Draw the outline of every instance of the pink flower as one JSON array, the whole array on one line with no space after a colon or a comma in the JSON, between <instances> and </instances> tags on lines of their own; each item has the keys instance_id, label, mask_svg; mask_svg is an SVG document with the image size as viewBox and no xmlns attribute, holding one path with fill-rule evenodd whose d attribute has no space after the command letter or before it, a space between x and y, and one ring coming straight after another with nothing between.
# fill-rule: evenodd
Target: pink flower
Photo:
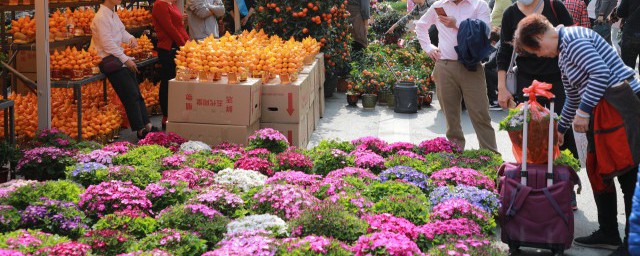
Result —
<instances>
[{"instance_id":1,"label":"pink flower","mask_svg":"<svg viewBox=\"0 0 640 256\"><path fill-rule=\"evenodd\" d=\"M161 182L168 181L183 181L188 183L190 189L196 190L210 186L214 183L214 179L215 173L209 170L193 168L188 167L177 170L170 170L162 172L162 177Z\"/></svg>"},{"instance_id":2,"label":"pink flower","mask_svg":"<svg viewBox=\"0 0 640 256\"><path fill-rule=\"evenodd\" d=\"M460 149L445 138L439 137L431 140L423 141L418 147L423 155L426 155L432 153L445 153L443 152L449 153L458 152L462 150Z\"/></svg>"},{"instance_id":3,"label":"pink flower","mask_svg":"<svg viewBox=\"0 0 640 256\"><path fill-rule=\"evenodd\" d=\"M352 250L355 254L357 256L373 255L372 252L378 252L375 254L382 253L378 250L383 250L384 255L397 256L403 256L424 255L420 250L415 242L404 235L390 232L377 232L370 235L360 237L354 246Z\"/></svg>"},{"instance_id":4,"label":"pink flower","mask_svg":"<svg viewBox=\"0 0 640 256\"><path fill-rule=\"evenodd\" d=\"M318 175L312 175L297 171L287 171L281 172L276 173L273 177L271 177L266 180L266 184L289 184L298 186L304 189L308 189L313 188L318 186L321 181L322 176Z\"/></svg>"},{"instance_id":5,"label":"pink flower","mask_svg":"<svg viewBox=\"0 0 640 256\"><path fill-rule=\"evenodd\" d=\"M414 224L407 220L403 218L396 217L388 213L366 216L362 218L369 223L369 232L378 232L382 231L395 233L402 234L412 239L416 239L418 237L418 233Z\"/></svg>"},{"instance_id":6,"label":"pink flower","mask_svg":"<svg viewBox=\"0 0 640 256\"><path fill-rule=\"evenodd\" d=\"M89 245L71 241L72 242L67 242L43 248L37 251L34 255L60 256L82 256L89 255L91 248Z\"/></svg>"},{"instance_id":7,"label":"pink flower","mask_svg":"<svg viewBox=\"0 0 640 256\"><path fill-rule=\"evenodd\" d=\"M456 185L464 185L468 186L477 187L481 189L486 189L491 191L496 192L496 188L495 183L486 176L477 171L472 169L456 167L445 169L434 172L431 176L432 182L437 186Z\"/></svg>"},{"instance_id":8,"label":"pink flower","mask_svg":"<svg viewBox=\"0 0 640 256\"><path fill-rule=\"evenodd\" d=\"M114 181L109 181L95 185L91 185L84 193L80 195L79 207L85 211L89 215L96 215L99 217L118 211L127 210L137 210L147 212L150 210L152 205L145 192L134 185L130 182Z\"/></svg>"},{"instance_id":9,"label":"pink flower","mask_svg":"<svg viewBox=\"0 0 640 256\"><path fill-rule=\"evenodd\" d=\"M159 145L170 149L174 152L176 152L180 149L180 145L188 141L187 140L174 133L170 132L167 133L163 132L151 132L143 139L138 142L138 145Z\"/></svg>"},{"instance_id":10,"label":"pink flower","mask_svg":"<svg viewBox=\"0 0 640 256\"><path fill-rule=\"evenodd\" d=\"M294 219L300 216L306 208L320 201L311 195L310 193L296 186L275 184L275 185L265 187L259 192L254 195L253 198L257 203L252 206L255 209L266 207L272 210L269 212L281 217L286 220Z\"/></svg>"},{"instance_id":11,"label":"pink flower","mask_svg":"<svg viewBox=\"0 0 640 256\"><path fill-rule=\"evenodd\" d=\"M243 157L235 162L234 168L248 170L252 170L257 171L265 175L270 176L274 174L273 168L273 164L268 160L262 158L256 157Z\"/></svg>"}]
</instances>

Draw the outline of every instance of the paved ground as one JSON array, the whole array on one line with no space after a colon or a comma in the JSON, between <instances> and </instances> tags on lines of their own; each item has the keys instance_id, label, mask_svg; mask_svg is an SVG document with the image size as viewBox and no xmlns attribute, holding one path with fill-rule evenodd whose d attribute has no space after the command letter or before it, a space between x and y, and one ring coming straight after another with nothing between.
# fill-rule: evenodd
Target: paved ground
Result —
<instances>
[{"instance_id":1,"label":"paved ground","mask_svg":"<svg viewBox=\"0 0 640 256\"><path fill-rule=\"evenodd\" d=\"M394 112L386 106L378 106L373 110L364 110L359 102L358 107L348 107L345 95L337 93L331 98L326 99L326 112L313 135L309 147L312 147L324 139L338 138L344 140L350 140L364 136L376 136L391 142L402 141L417 143L427 139L445 135L445 122L443 114L439 110L437 101L433 102L434 107L421 110L416 114L399 114ZM575 237L588 235L597 228L597 213L585 170L581 170L580 176L584 184L582 194L578 195L579 210L575 212ZM478 148L478 142L467 113L464 111L462 119L466 140L466 149ZM498 132L497 139L499 150L506 161L514 161L511 151L511 143L506 132ZM575 246L566 251L566 255L587 256L608 255L611 251L591 249ZM499 121L506 117L507 111L491 111L492 124L497 131ZM621 193L619 191L619 217L620 231L623 235L624 215ZM522 255L549 255L550 252L543 250L525 250Z\"/></svg>"}]
</instances>

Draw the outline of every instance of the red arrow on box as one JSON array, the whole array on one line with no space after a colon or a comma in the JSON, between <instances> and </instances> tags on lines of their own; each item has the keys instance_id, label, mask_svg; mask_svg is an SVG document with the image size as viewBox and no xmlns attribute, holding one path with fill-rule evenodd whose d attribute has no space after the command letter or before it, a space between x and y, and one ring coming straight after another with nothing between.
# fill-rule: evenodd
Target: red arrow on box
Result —
<instances>
[{"instance_id":1,"label":"red arrow on box","mask_svg":"<svg viewBox=\"0 0 640 256\"><path fill-rule=\"evenodd\" d=\"M287 111L290 116L292 116L293 112L294 112L293 105L293 95L292 93L288 93L288 106Z\"/></svg>"},{"instance_id":2,"label":"red arrow on box","mask_svg":"<svg viewBox=\"0 0 640 256\"><path fill-rule=\"evenodd\" d=\"M290 144L294 143L293 142L293 134L291 130L288 131L288 137L287 135Z\"/></svg>"}]
</instances>

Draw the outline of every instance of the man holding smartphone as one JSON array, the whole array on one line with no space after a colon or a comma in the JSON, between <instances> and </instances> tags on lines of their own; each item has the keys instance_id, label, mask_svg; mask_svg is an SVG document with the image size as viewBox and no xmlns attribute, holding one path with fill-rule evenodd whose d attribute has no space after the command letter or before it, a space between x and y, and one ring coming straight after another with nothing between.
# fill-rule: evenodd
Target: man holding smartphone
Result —
<instances>
[{"instance_id":1,"label":"man holding smartphone","mask_svg":"<svg viewBox=\"0 0 640 256\"><path fill-rule=\"evenodd\" d=\"M490 22L490 10L487 3L483 0L438 0L416 23L416 33L423 49L436 63L433 76L436 84L436 93L446 120L447 130L446 135L448 139L462 148L465 146L465 139L460 120L461 114L461 102L464 100L481 148L485 148L497 152L495 132L491 124L484 70L480 63L476 71L469 71L463 64L458 61L458 55L454 47L458 45L457 37L459 24L466 19L477 19L483 21L489 26ZM437 46L432 45L428 30L434 23L438 31L439 42Z\"/></svg>"}]
</instances>

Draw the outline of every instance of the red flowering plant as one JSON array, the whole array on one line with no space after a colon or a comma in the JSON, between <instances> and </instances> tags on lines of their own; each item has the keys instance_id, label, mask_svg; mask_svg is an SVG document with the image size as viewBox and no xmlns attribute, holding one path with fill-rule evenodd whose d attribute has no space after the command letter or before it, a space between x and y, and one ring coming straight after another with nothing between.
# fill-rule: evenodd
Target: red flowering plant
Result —
<instances>
[{"instance_id":1,"label":"red flowering plant","mask_svg":"<svg viewBox=\"0 0 640 256\"><path fill-rule=\"evenodd\" d=\"M292 151L288 151L281 153L276 156L277 166L280 171L290 170L295 171L300 171L306 173L310 173L313 168L313 163L310 158L303 154L298 152Z\"/></svg>"},{"instance_id":2,"label":"red flowering plant","mask_svg":"<svg viewBox=\"0 0 640 256\"><path fill-rule=\"evenodd\" d=\"M214 179L215 173L211 171L203 169L193 168L187 167L177 170L170 170L162 172L162 177L161 182L182 181L188 183L188 187L193 190L197 190L208 187L214 183Z\"/></svg>"},{"instance_id":3,"label":"red flowering plant","mask_svg":"<svg viewBox=\"0 0 640 256\"><path fill-rule=\"evenodd\" d=\"M272 162L266 159L258 157L250 157L246 156L237 160L233 168L239 169L250 170L254 170L268 176L272 176L275 173L273 169L274 167Z\"/></svg>"},{"instance_id":4,"label":"red flowering plant","mask_svg":"<svg viewBox=\"0 0 640 256\"><path fill-rule=\"evenodd\" d=\"M290 146L287 138L283 134L276 130L271 128L266 128L257 131L249 137L248 149L264 148L268 150L273 153L279 153L283 152Z\"/></svg>"},{"instance_id":5,"label":"red flowering plant","mask_svg":"<svg viewBox=\"0 0 640 256\"><path fill-rule=\"evenodd\" d=\"M465 199L450 199L445 201L444 201L433 207L431 217L432 220L447 220L461 218L466 218L473 221L482 227L483 234L492 235L495 231L496 225L495 221L490 214L478 207L470 203Z\"/></svg>"},{"instance_id":6,"label":"red flowering plant","mask_svg":"<svg viewBox=\"0 0 640 256\"><path fill-rule=\"evenodd\" d=\"M385 168L385 159L381 156L369 150L357 150L351 153L354 157L354 163L355 167L365 169L370 169L373 173L378 174Z\"/></svg>"},{"instance_id":7,"label":"red flowering plant","mask_svg":"<svg viewBox=\"0 0 640 256\"><path fill-rule=\"evenodd\" d=\"M497 193L495 183L486 176L473 169L464 168L456 167L444 169L431 173L431 181L434 186L439 186L454 185L452 186L463 185L477 187L481 189L486 189Z\"/></svg>"},{"instance_id":8,"label":"red flowering plant","mask_svg":"<svg viewBox=\"0 0 640 256\"><path fill-rule=\"evenodd\" d=\"M33 256L86 256L91 255L91 247L85 244L71 241L69 242L62 243L55 245L51 246L42 248L36 252Z\"/></svg>"},{"instance_id":9,"label":"red flowering plant","mask_svg":"<svg viewBox=\"0 0 640 256\"><path fill-rule=\"evenodd\" d=\"M102 150L106 151L113 152L120 154L123 154L127 152L132 148L136 146L131 143L127 141L122 141L124 142L115 142L105 146Z\"/></svg>"},{"instance_id":10,"label":"red flowering plant","mask_svg":"<svg viewBox=\"0 0 640 256\"><path fill-rule=\"evenodd\" d=\"M265 159L270 160L273 155L270 151L264 148L255 148L257 149L248 150L250 151L246 152L244 156L249 157L256 157Z\"/></svg>"},{"instance_id":11,"label":"red flowering plant","mask_svg":"<svg viewBox=\"0 0 640 256\"><path fill-rule=\"evenodd\" d=\"M106 182L103 182L98 185L91 185L85 192L80 195L79 207L90 217L101 217L108 214L123 210L138 210L143 212L147 212L151 209L152 205L144 191L134 185L130 182L114 181L110 181Z\"/></svg>"},{"instance_id":12,"label":"red flowering plant","mask_svg":"<svg viewBox=\"0 0 640 256\"><path fill-rule=\"evenodd\" d=\"M187 140L174 133L170 132L167 133L163 132L151 132L143 139L138 142L138 145L159 145L170 149L174 152L178 151L183 143L187 142Z\"/></svg>"},{"instance_id":13,"label":"red flowering plant","mask_svg":"<svg viewBox=\"0 0 640 256\"><path fill-rule=\"evenodd\" d=\"M353 140L352 143L355 147L356 145L356 150L369 150L375 153L380 154L386 151L387 147L389 146L387 142L376 137L368 136L364 137Z\"/></svg>"},{"instance_id":14,"label":"red flowering plant","mask_svg":"<svg viewBox=\"0 0 640 256\"><path fill-rule=\"evenodd\" d=\"M390 155L396 154L401 151L414 151L415 147L416 147L413 143L405 142L397 142L389 144L384 148L383 152L385 152L385 154Z\"/></svg>"},{"instance_id":15,"label":"red flowering plant","mask_svg":"<svg viewBox=\"0 0 640 256\"><path fill-rule=\"evenodd\" d=\"M433 246L445 243L452 238L456 239L465 238L469 238L482 235L480 226L473 221L465 218L460 218L448 220L431 222L421 226L417 227L418 236L417 243L423 251L427 251L428 248L432 248Z\"/></svg>"},{"instance_id":16,"label":"red flowering plant","mask_svg":"<svg viewBox=\"0 0 640 256\"><path fill-rule=\"evenodd\" d=\"M412 239L417 239L418 233L414 224L407 220L403 218L399 218L392 215L393 214L385 213L384 214L370 215L363 216L363 219L369 223L368 233L382 232L381 231L397 233L402 234Z\"/></svg>"},{"instance_id":17,"label":"red flowering plant","mask_svg":"<svg viewBox=\"0 0 640 256\"><path fill-rule=\"evenodd\" d=\"M378 232L365 236L360 237L352 249L356 256L375 255L406 256L415 256L424 255L420 250L414 241L402 234L390 232L386 232Z\"/></svg>"},{"instance_id":18,"label":"red flowering plant","mask_svg":"<svg viewBox=\"0 0 640 256\"><path fill-rule=\"evenodd\" d=\"M94 253L100 255L115 255L120 253L124 253L131 244L134 238L124 232L119 230L107 229L100 230L93 230L86 233L83 238L80 239L81 242L90 246L93 252Z\"/></svg>"}]
</instances>

